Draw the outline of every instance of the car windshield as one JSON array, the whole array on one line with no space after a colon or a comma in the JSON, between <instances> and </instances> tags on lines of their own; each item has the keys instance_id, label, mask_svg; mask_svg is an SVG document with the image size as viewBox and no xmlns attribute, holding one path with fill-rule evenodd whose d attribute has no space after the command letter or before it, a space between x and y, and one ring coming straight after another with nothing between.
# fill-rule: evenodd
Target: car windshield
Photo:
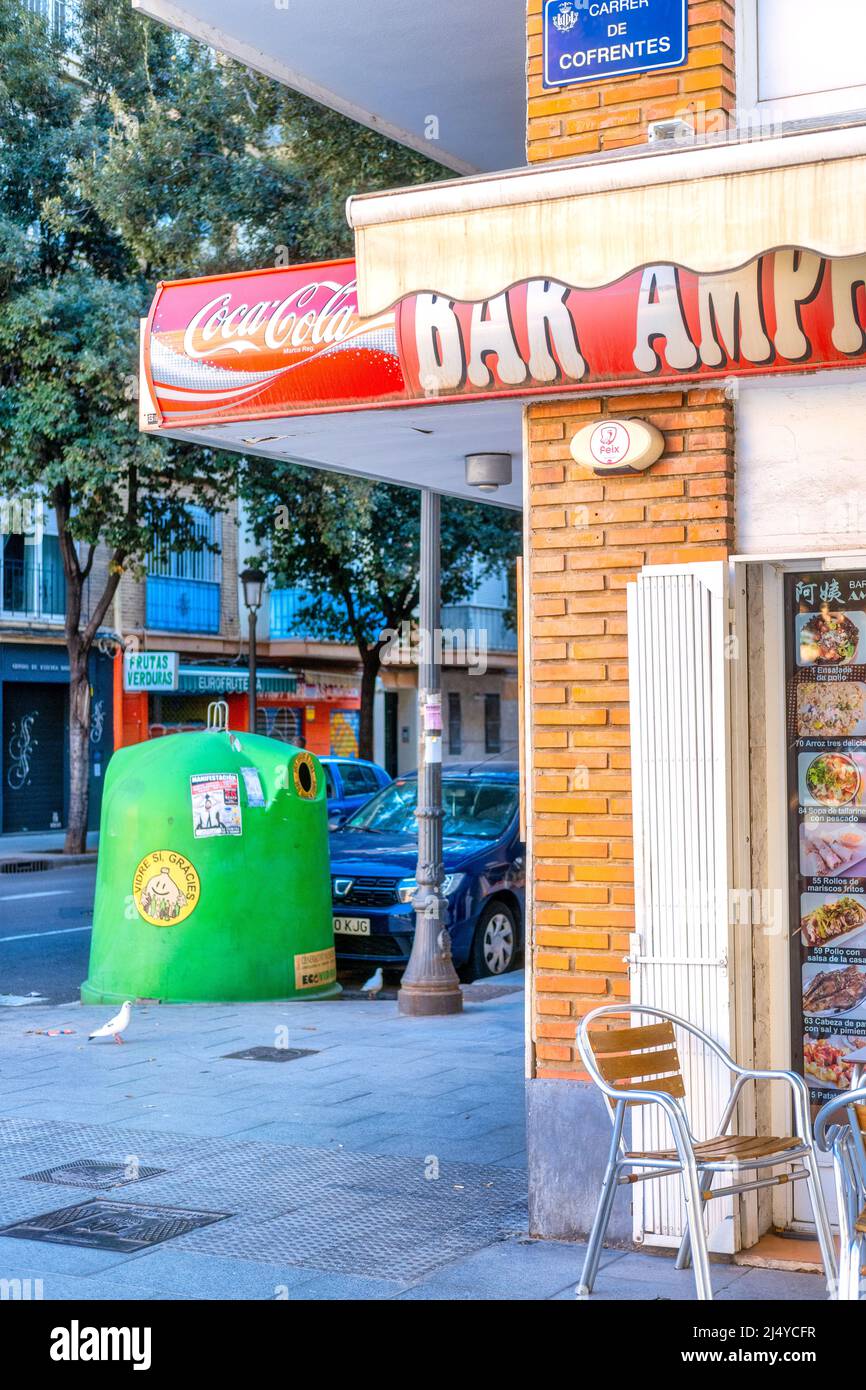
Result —
<instances>
[{"instance_id":1,"label":"car windshield","mask_svg":"<svg viewBox=\"0 0 866 1390\"><path fill-rule=\"evenodd\" d=\"M443 834L447 837L470 837L488 840L496 839L504 832L516 812L518 801L518 788L515 783L479 778L446 778L441 786L444 812ZM403 779L390 784L345 823L351 829L394 834L418 834L415 813L417 798L417 780Z\"/></svg>"}]
</instances>

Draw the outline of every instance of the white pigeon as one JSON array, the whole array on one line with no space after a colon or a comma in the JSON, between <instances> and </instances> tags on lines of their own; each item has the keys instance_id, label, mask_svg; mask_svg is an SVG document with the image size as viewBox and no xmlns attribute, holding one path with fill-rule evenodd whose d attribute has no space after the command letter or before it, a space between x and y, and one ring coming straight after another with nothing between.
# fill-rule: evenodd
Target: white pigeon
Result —
<instances>
[{"instance_id":1,"label":"white pigeon","mask_svg":"<svg viewBox=\"0 0 866 1390\"><path fill-rule=\"evenodd\" d=\"M383 987L384 981L383 969L380 966L361 988L361 993L366 994L371 998L375 998Z\"/></svg>"},{"instance_id":2,"label":"white pigeon","mask_svg":"<svg viewBox=\"0 0 866 1390\"><path fill-rule=\"evenodd\" d=\"M89 1040L113 1036L115 1043L121 1044L123 1040L121 1036L128 1026L131 1018L132 1008L131 1001L125 1001L118 1013L111 1018L103 1025L89 1035Z\"/></svg>"}]
</instances>

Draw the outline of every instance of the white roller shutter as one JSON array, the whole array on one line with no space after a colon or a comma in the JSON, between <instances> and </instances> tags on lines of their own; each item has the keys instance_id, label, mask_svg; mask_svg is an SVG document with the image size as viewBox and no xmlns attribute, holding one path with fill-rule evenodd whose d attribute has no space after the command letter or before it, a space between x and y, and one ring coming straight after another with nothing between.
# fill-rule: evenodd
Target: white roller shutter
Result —
<instances>
[{"instance_id":1,"label":"white roller shutter","mask_svg":"<svg viewBox=\"0 0 866 1390\"><path fill-rule=\"evenodd\" d=\"M730 714L729 674L736 651L729 642L728 567L723 561L645 570L628 589L628 616L635 853L636 927L630 959L632 1001L673 1011L707 1032L730 1051L734 1051L734 1016L729 966L729 903L732 884ZM728 1072L702 1048L680 1048L693 1131L698 1139L713 1136L730 1087ZM654 1244L677 1244L684 1226L679 1181L666 1179L635 1185L635 1238ZM668 1127L658 1107L634 1107L635 1148L668 1148L671 1143ZM727 1198L709 1204L710 1242L713 1249L730 1251L737 1247L731 1201Z\"/></svg>"}]
</instances>

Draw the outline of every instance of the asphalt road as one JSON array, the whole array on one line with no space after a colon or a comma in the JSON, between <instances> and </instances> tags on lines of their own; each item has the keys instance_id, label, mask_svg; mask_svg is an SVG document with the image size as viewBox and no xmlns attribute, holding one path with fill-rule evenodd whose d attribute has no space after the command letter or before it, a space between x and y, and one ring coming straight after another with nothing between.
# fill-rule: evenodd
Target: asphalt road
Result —
<instances>
[{"instance_id":1,"label":"asphalt road","mask_svg":"<svg viewBox=\"0 0 866 1390\"><path fill-rule=\"evenodd\" d=\"M87 977L96 871L94 864L70 865L41 872L0 875L0 1009L20 1006L14 1002L28 997L29 1003L62 1004L78 1001L80 985ZM340 979L348 996L370 975L370 966L359 970L340 970ZM396 988L389 988L382 997L396 997Z\"/></svg>"},{"instance_id":2,"label":"asphalt road","mask_svg":"<svg viewBox=\"0 0 866 1390\"><path fill-rule=\"evenodd\" d=\"M77 1000L81 982L86 978L89 955L96 865L71 865L35 873L5 874L0 877L0 1007L8 1006L7 997L38 995L45 1003L62 1004Z\"/></svg>"}]
</instances>

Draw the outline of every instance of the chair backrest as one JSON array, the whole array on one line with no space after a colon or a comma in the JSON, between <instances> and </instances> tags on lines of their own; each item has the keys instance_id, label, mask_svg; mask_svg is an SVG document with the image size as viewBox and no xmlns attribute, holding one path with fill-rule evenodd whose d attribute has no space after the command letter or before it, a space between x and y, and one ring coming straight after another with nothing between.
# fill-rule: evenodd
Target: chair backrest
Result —
<instances>
[{"instance_id":1,"label":"chair backrest","mask_svg":"<svg viewBox=\"0 0 866 1390\"><path fill-rule=\"evenodd\" d=\"M861 1185L866 1191L866 1104L861 1103L853 1106L854 1115L860 1132L853 1134L852 1145L854 1153L854 1160L858 1168Z\"/></svg>"},{"instance_id":2,"label":"chair backrest","mask_svg":"<svg viewBox=\"0 0 866 1390\"><path fill-rule=\"evenodd\" d=\"M615 1090L630 1094L642 1091L663 1092L676 1099L685 1099L686 1092L673 1023L669 1019L648 1025L587 1033L586 1040L597 1069L604 1081Z\"/></svg>"}]
</instances>

